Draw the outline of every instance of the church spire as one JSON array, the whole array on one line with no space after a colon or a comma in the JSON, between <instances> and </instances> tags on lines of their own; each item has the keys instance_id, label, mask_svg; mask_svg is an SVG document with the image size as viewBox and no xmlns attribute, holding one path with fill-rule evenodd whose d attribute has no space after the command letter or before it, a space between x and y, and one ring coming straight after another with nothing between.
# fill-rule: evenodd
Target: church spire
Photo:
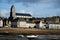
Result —
<instances>
[{"instance_id":1,"label":"church spire","mask_svg":"<svg viewBox=\"0 0 60 40\"><path fill-rule=\"evenodd\" d=\"M15 18L15 9L14 5L12 5L10 11L10 18L13 19Z\"/></svg>"},{"instance_id":2,"label":"church spire","mask_svg":"<svg viewBox=\"0 0 60 40\"><path fill-rule=\"evenodd\" d=\"M11 13L14 8L15 11L15 8L13 4L11 7Z\"/></svg>"}]
</instances>

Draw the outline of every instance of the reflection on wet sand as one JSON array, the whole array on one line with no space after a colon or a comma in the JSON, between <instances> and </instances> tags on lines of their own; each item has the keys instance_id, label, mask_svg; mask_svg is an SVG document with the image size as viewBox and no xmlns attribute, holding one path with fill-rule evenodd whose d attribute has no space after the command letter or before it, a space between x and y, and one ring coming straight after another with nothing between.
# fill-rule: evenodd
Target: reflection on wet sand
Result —
<instances>
[{"instance_id":1,"label":"reflection on wet sand","mask_svg":"<svg viewBox=\"0 0 60 40\"><path fill-rule=\"evenodd\" d=\"M58 40L59 39L60 40L60 35L38 35L38 37L34 38L32 38L22 37L22 34L21 36L19 35L11 35L13 36L9 35L0 35L0 40L53 40L51 39Z\"/></svg>"}]
</instances>

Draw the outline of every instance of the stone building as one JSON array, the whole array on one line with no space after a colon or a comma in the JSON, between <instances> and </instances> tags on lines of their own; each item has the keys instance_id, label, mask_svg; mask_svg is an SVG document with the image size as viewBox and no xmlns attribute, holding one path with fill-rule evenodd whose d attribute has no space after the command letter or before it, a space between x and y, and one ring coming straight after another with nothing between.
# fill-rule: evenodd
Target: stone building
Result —
<instances>
[{"instance_id":1,"label":"stone building","mask_svg":"<svg viewBox=\"0 0 60 40\"><path fill-rule=\"evenodd\" d=\"M10 15L9 19L11 22L11 27L30 27L31 26L32 27L37 26L34 24L38 24L40 24L36 22L38 21L35 19L35 22L31 14L27 13L17 13L16 14L14 5L12 5L10 11ZM32 22L34 21L35 23ZM31 24L30 22L31 20ZM29 23L28 24L28 22L29 22ZM34 26L32 26L32 25L33 25Z\"/></svg>"}]
</instances>

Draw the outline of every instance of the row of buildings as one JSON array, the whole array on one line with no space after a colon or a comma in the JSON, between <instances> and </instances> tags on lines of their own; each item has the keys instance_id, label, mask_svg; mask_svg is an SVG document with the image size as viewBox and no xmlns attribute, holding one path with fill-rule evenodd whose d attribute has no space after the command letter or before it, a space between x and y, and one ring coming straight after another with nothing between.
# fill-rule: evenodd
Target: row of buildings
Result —
<instances>
[{"instance_id":1,"label":"row of buildings","mask_svg":"<svg viewBox=\"0 0 60 40\"><path fill-rule=\"evenodd\" d=\"M60 17L58 16L51 17L43 18L38 18L32 17L32 15L28 13L17 13L16 14L14 5L12 5L10 11L10 16L11 17L7 18L0 17L0 27L14 27L12 28L18 27L31 28L43 28L56 29L60 29Z\"/></svg>"}]
</instances>

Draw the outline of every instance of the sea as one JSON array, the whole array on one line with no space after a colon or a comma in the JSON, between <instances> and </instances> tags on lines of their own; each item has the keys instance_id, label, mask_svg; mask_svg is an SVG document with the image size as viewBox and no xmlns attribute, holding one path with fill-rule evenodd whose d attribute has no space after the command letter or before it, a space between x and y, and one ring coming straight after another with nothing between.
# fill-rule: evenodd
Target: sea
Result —
<instances>
[{"instance_id":1,"label":"sea","mask_svg":"<svg viewBox=\"0 0 60 40\"><path fill-rule=\"evenodd\" d=\"M20 35L0 35L0 40L60 40L60 35L38 35L37 37L33 38L27 38L25 34L25 36L23 35L24 36ZM27 34L27 36L28 36L28 35Z\"/></svg>"}]
</instances>

